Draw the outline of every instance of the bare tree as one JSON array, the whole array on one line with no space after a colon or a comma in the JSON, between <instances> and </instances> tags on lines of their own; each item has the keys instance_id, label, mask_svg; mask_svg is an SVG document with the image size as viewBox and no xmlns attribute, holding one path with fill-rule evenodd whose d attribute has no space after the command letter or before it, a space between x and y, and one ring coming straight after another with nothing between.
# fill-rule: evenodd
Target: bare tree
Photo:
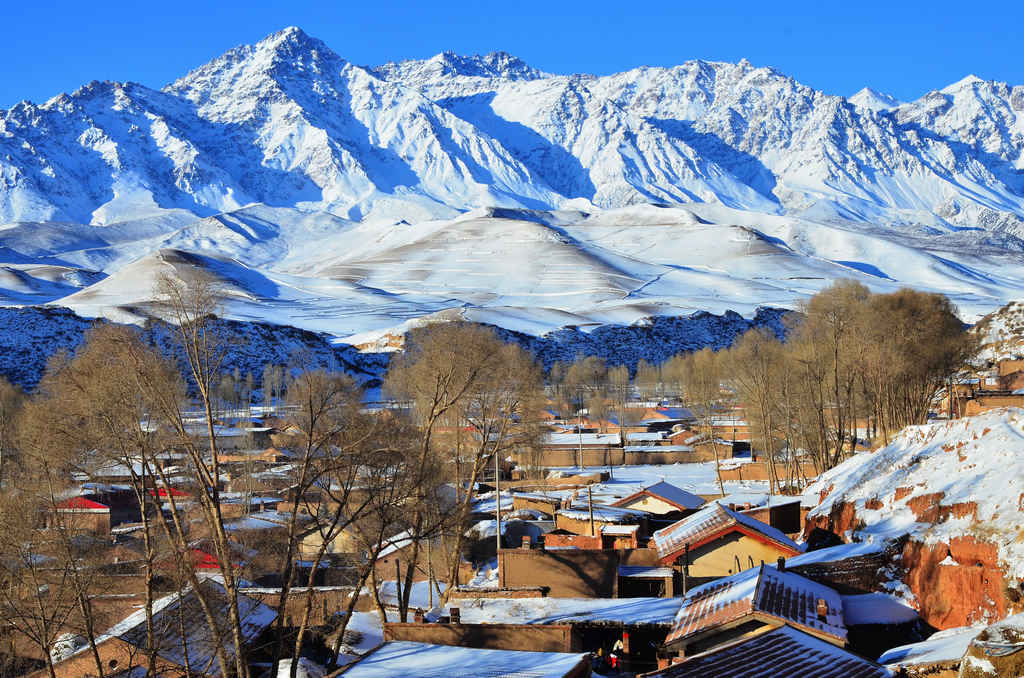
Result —
<instances>
[{"instance_id":1,"label":"bare tree","mask_svg":"<svg viewBox=\"0 0 1024 678\"><path fill-rule=\"evenodd\" d=\"M23 391L17 386L12 384L4 377L0 375L0 487L4 485L5 471L14 448L13 444L16 430L16 421L25 397Z\"/></svg>"},{"instance_id":2,"label":"bare tree","mask_svg":"<svg viewBox=\"0 0 1024 678\"><path fill-rule=\"evenodd\" d=\"M685 357L682 362L683 380L686 395L690 405L696 409L703 433L711 443L715 459L716 472L720 493L724 495L724 484L721 473L720 456L714 422L722 401L722 378L721 361L712 349L704 348Z\"/></svg>"}]
</instances>

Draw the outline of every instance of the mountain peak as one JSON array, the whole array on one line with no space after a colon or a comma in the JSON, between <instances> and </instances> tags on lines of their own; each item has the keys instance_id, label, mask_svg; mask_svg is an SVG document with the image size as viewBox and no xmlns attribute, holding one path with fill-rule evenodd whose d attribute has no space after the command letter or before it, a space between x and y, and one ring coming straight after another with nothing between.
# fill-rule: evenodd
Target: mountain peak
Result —
<instances>
[{"instance_id":1,"label":"mountain peak","mask_svg":"<svg viewBox=\"0 0 1024 678\"><path fill-rule=\"evenodd\" d=\"M489 78L511 80L532 80L544 77L546 73L533 68L520 58L503 51L496 51L481 55L462 56L452 51L446 50L426 60L407 60L399 62L389 62L370 70L382 77L397 76L404 79L415 73L417 78L426 80L435 78L456 76Z\"/></svg>"},{"instance_id":2,"label":"mountain peak","mask_svg":"<svg viewBox=\"0 0 1024 678\"><path fill-rule=\"evenodd\" d=\"M310 36L298 27L289 26L266 37L255 44L236 47L190 72L165 88L167 92L187 96L195 101L205 100L214 89L223 89L222 94L230 97L234 88L240 86L244 89L257 89L257 82L280 81L293 79L300 73L320 74L328 70L339 71L345 62L319 39Z\"/></svg>"},{"instance_id":3,"label":"mountain peak","mask_svg":"<svg viewBox=\"0 0 1024 678\"><path fill-rule=\"evenodd\" d=\"M953 93L968 88L972 88L976 85L989 82L973 74L968 74L968 75L940 90L943 93Z\"/></svg>"},{"instance_id":4,"label":"mountain peak","mask_svg":"<svg viewBox=\"0 0 1024 678\"><path fill-rule=\"evenodd\" d=\"M891 110L901 105L902 102L889 94L881 92L869 87L865 87L847 99L855 107L876 111Z\"/></svg>"}]
</instances>

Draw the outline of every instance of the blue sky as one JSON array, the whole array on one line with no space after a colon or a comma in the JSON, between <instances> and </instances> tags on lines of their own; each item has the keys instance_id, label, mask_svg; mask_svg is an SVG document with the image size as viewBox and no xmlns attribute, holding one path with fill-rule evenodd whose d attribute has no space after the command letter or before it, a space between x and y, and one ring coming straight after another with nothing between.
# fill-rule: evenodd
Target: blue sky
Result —
<instances>
[{"instance_id":1,"label":"blue sky","mask_svg":"<svg viewBox=\"0 0 1024 678\"><path fill-rule=\"evenodd\" d=\"M438 2L272 2L224 0L156 2L6 2L0 25L0 109L24 99L40 102L92 80L132 80L156 88L238 44L254 42L287 25L298 25L353 63L374 64L394 59L427 57L446 49L467 55L504 49L540 69L558 73L579 72L606 74L641 65L674 65L693 58L734 61L745 57L755 64L773 66L804 83L833 94L849 95L867 85L909 100L971 74L1024 85L1024 60L1020 30L1024 22L1024 1L956 3L889 0L885 2L722 2L718 0L678 0L663 3L557 0L494 3L469 0Z\"/></svg>"}]
</instances>

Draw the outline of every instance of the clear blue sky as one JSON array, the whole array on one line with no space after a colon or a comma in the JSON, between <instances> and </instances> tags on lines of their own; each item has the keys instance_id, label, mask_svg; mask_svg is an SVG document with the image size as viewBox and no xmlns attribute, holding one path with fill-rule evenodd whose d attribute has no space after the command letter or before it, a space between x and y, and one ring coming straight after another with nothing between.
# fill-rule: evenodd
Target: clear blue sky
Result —
<instances>
[{"instance_id":1,"label":"clear blue sky","mask_svg":"<svg viewBox=\"0 0 1024 678\"><path fill-rule=\"evenodd\" d=\"M0 109L24 99L40 102L92 80L131 80L157 88L234 46L255 41L285 26L296 25L322 40L343 57L358 64L427 57L447 49L466 55L504 49L540 69L558 73L583 72L606 74L641 65L674 65L693 58L734 61L747 57L753 64L774 66L806 84L833 94L849 95L867 85L909 100L970 74L1024 85L1024 1L926 2L907 0L852 2L749 2L713 0L677 0L661 3L597 0L552 0L503 3L471 0L342 2L332 0L276 2L225 0L153 2L7 1L0 21Z\"/></svg>"}]
</instances>

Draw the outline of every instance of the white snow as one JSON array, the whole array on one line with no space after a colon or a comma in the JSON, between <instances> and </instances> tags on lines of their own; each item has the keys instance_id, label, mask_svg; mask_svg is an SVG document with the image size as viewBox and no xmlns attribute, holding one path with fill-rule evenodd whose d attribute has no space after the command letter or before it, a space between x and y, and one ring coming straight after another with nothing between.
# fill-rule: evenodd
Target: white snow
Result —
<instances>
[{"instance_id":1,"label":"white snow","mask_svg":"<svg viewBox=\"0 0 1024 678\"><path fill-rule=\"evenodd\" d=\"M970 320L1017 296L1024 280L1020 238L1024 233L1024 198L1014 177L1024 166L1024 88L969 78L905 104L868 89L848 99L822 94L767 67L700 61L596 77L543 74L510 55L460 57L452 54L371 68L354 65L299 29L289 28L220 56L158 91L134 83L94 82L38 105L23 101L0 115L0 304L59 303L91 316L139 322L152 298L157 275L205 269L225 283L224 313L230 318L267 320L371 344L427 319L466 318L538 335L569 326L588 328L703 310L751 315L761 305L791 307L840 277L854 278L881 292L907 285L948 294Z\"/></svg>"},{"instance_id":2,"label":"white snow","mask_svg":"<svg viewBox=\"0 0 1024 678\"><path fill-rule=\"evenodd\" d=\"M670 625L680 607L681 599L677 598L633 598L611 599L577 598L533 598L511 599L489 598L469 598L450 602L450 606L460 607L461 620L467 623L552 624L572 621L587 622L609 622L635 624Z\"/></svg>"},{"instance_id":3,"label":"white snow","mask_svg":"<svg viewBox=\"0 0 1024 678\"><path fill-rule=\"evenodd\" d=\"M584 654L514 651L467 648L425 644L403 641L392 641L385 644L350 667L343 675L347 678L392 678L398 675L414 678L436 678L452 676L454 671L473 676L528 676L532 678L563 678L589 655Z\"/></svg>"},{"instance_id":4,"label":"white snow","mask_svg":"<svg viewBox=\"0 0 1024 678\"><path fill-rule=\"evenodd\" d=\"M1024 439L1024 411L1012 408L994 410L974 417L905 428L888 446L876 452L860 454L822 475L806 489L804 499L815 503L822 493L826 494L821 504L811 511L810 517L827 516L837 501L855 504L858 516L867 524L857 539L883 539L909 534L928 543L948 543L952 538L969 535L996 545L1001 563L1010 579L1024 580L1024 543L1019 536L1021 521L1021 497L1024 493L1024 456L1020 452ZM942 493L939 508L960 505L969 515L958 518L952 513L930 523L920 523L908 504L919 496ZM868 500L880 502L879 508L867 509ZM895 498L899 487L903 496Z\"/></svg>"},{"instance_id":5,"label":"white snow","mask_svg":"<svg viewBox=\"0 0 1024 678\"><path fill-rule=\"evenodd\" d=\"M958 660L963 657L971 641L980 631L983 626L973 626L952 628L937 632L924 641L917 643L892 648L879 657L879 663L892 667L902 665L906 666Z\"/></svg>"},{"instance_id":6,"label":"white snow","mask_svg":"<svg viewBox=\"0 0 1024 678\"><path fill-rule=\"evenodd\" d=\"M856 595L842 595L844 620L847 626L862 624L898 624L912 621L918 618L917 611L895 596L883 593L869 593Z\"/></svg>"}]
</instances>

